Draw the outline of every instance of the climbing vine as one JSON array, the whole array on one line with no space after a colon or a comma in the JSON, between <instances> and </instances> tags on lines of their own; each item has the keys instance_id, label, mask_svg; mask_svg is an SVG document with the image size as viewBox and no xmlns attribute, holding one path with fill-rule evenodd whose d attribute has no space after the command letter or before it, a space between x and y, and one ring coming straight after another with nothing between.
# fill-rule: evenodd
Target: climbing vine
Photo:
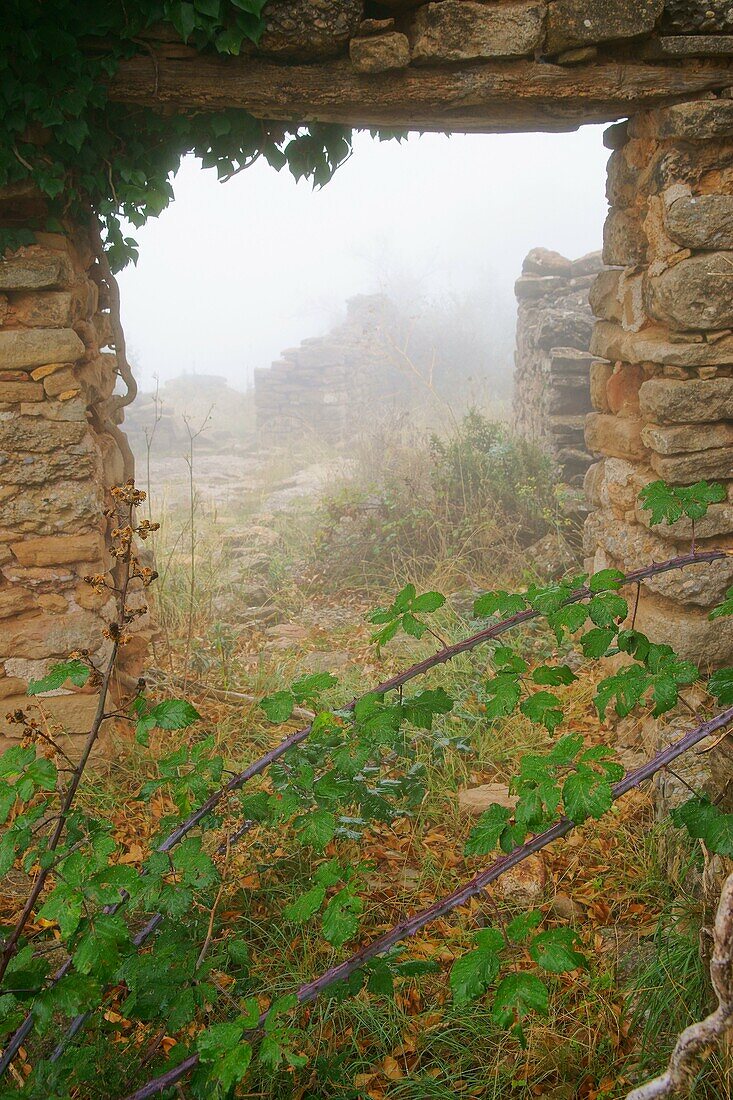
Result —
<instances>
[{"instance_id":1,"label":"climbing vine","mask_svg":"<svg viewBox=\"0 0 733 1100\"><path fill-rule=\"evenodd\" d=\"M115 103L107 95L107 83L122 59L141 51L151 53L151 71L155 66L155 54L144 35L151 29L165 24L196 50L235 55L261 36L263 0L9 0L3 7L3 30L0 51L0 187L29 182L46 197L49 213L34 225L0 229L0 252L34 241L34 230L55 229L64 216L86 224L92 210L102 222L110 267L115 272L137 257L137 244L124 228L125 221L138 228L164 210L173 198L172 180L184 155L195 154L206 168L215 168L220 180L229 179L261 157L277 170L287 166L297 179L305 177L322 186L350 153L350 130L336 125L258 120L242 109L215 112L167 111Z\"/></svg>"}]
</instances>

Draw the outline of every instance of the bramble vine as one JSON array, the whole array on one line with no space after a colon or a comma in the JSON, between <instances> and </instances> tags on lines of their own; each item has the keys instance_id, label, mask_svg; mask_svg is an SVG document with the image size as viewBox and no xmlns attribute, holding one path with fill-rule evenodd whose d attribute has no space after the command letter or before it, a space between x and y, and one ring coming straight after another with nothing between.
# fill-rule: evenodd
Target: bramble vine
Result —
<instances>
[{"instance_id":1,"label":"bramble vine","mask_svg":"<svg viewBox=\"0 0 733 1100\"><path fill-rule=\"evenodd\" d=\"M269 1070L304 1065L306 1038L295 1011L319 996L350 997L364 985L379 996L437 966L405 955L400 945L427 924L454 911L510 869L588 820L601 818L615 801L733 722L733 669L718 670L706 683L720 713L691 723L687 734L626 776L609 748L560 730L576 673L561 657L531 667L519 651L496 640L540 617L548 623L560 654L571 645L591 661L624 653L625 664L598 682L593 704L600 719L650 706L656 716L672 710L684 689L700 679L699 669L637 631L622 591L658 574L725 559L726 550L697 551L626 574L610 569L520 593L490 592L476 600L475 616L491 620L478 632L433 654L343 706L333 703L337 680L328 673L313 674L262 700L262 713L274 724L287 722L303 704L316 711L315 720L230 777L211 737L187 736L201 717L186 699L152 700L142 688L122 712L108 710L107 690L118 653L137 614L126 602L127 586L146 587L155 577L136 562L133 540L155 529L149 520L133 520L143 495L130 483L113 494L126 513L116 518L118 616L108 629L110 649L103 666L89 654L73 655L28 689L42 708L43 693L90 685L100 692L98 712L80 761L72 766L56 741L28 711L15 716L23 739L0 757L0 874L16 865L32 876L28 900L3 941L0 1032L7 1037L0 1072L15 1064L20 1047L37 1031L40 1048L18 1097L66 1096L95 1074L94 1047L85 1046L80 1033L113 987L125 1017L179 1036L158 1075L118 1092L139 1100L158 1094L189 1074L193 1095L226 1097L246 1074L253 1060ZM268 852L286 836L316 860L313 879L281 908L286 928L317 928L325 943L338 952L357 939L369 889L368 867L345 856L373 822L390 823L419 806L426 786L424 755L440 742L438 727L454 713L456 700L440 685L405 695L404 684L483 643L492 645L492 671L480 690L480 712L487 722L501 722L517 711L547 733L550 749L521 756L511 788L514 806L492 805L477 821L463 849L466 860L490 857L487 865L455 891L374 939L289 994L275 997L256 983L246 934L225 934L216 917L230 852L246 833ZM449 981L456 1006L490 994L494 1024L522 1043L531 1016L547 1012L554 977L588 965L572 929L548 927L539 909L476 933L470 950L452 964ZM122 713L142 746L160 731L182 731L181 743L157 760L157 773L141 784L137 797L145 802L164 794L173 811L161 820L161 834L139 871L122 863L110 823L80 809L75 798L102 723ZM445 597L406 586L389 607L374 611L374 645L386 645L400 630L417 638L436 633L425 619L440 609ZM673 812L673 822L713 852L733 856L733 817L697 794ZM655 482L641 498L657 523L701 518L721 489L701 483L681 492ZM267 786L239 795L248 781L268 772ZM731 613L732 589L712 617ZM111 585L103 576L88 578L94 588ZM221 830L219 843L208 844L206 833ZM61 952L63 963L53 971L49 960Z\"/></svg>"}]
</instances>

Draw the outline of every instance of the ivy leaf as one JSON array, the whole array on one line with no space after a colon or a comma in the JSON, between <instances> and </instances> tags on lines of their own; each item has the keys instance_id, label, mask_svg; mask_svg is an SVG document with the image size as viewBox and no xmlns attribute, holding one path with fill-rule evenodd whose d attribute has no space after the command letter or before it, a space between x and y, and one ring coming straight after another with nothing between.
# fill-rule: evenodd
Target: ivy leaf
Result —
<instances>
[{"instance_id":1,"label":"ivy leaf","mask_svg":"<svg viewBox=\"0 0 733 1100\"><path fill-rule=\"evenodd\" d=\"M287 721L290 717L296 702L294 695L289 691L279 691L266 697L260 702L260 706L270 721L276 723L281 723Z\"/></svg>"},{"instance_id":2,"label":"ivy leaf","mask_svg":"<svg viewBox=\"0 0 733 1100\"><path fill-rule=\"evenodd\" d=\"M539 934L534 938L529 948L529 952L534 961L544 969L552 973L560 974L581 967L587 966L587 961L581 953L574 949L578 938L576 933L572 929L560 928L546 931Z\"/></svg>"},{"instance_id":3,"label":"ivy leaf","mask_svg":"<svg viewBox=\"0 0 733 1100\"><path fill-rule=\"evenodd\" d=\"M471 831L464 847L464 855L469 856L486 855L491 853L497 846L502 833L511 815L511 811L495 802L481 815L477 823Z\"/></svg>"},{"instance_id":4,"label":"ivy leaf","mask_svg":"<svg viewBox=\"0 0 733 1100\"><path fill-rule=\"evenodd\" d=\"M710 851L728 858L733 857L733 814L723 812L706 798L694 798L671 811L672 820L677 827L685 827L692 838L702 840Z\"/></svg>"},{"instance_id":5,"label":"ivy leaf","mask_svg":"<svg viewBox=\"0 0 733 1100\"><path fill-rule=\"evenodd\" d=\"M27 689L27 694L31 696L59 689L69 680L76 686L84 686L89 678L90 670L89 666L79 660L71 660L54 665L46 676L38 680L30 680Z\"/></svg>"},{"instance_id":6,"label":"ivy leaf","mask_svg":"<svg viewBox=\"0 0 733 1100\"><path fill-rule=\"evenodd\" d=\"M577 770L566 779L562 789L563 803L568 817L576 824L582 823L587 817L599 818L610 809L613 802L610 782L586 765L580 765Z\"/></svg>"}]
</instances>

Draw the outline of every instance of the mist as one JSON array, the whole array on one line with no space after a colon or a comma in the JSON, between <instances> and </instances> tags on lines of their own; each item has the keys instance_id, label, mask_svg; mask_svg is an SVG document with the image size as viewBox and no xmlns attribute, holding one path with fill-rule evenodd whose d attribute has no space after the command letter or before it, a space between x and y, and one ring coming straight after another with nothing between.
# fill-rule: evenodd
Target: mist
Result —
<instances>
[{"instance_id":1,"label":"mist","mask_svg":"<svg viewBox=\"0 0 733 1100\"><path fill-rule=\"evenodd\" d=\"M383 291L404 304L470 300L503 335L500 368L507 386L511 383L510 343L514 320L513 285L528 249L540 245L574 257L600 247L606 207L604 184L607 154L602 145L602 127L586 127L572 134L465 135L414 134L405 140L379 142L365 133L355 137L353 156L320 191L260 162L223 186L192 157L185 161L174 183L176 202L159 218L133 233L140 245L140 260L120 275L124 323L133 364L142 390L185 373L223 375L231 386L244 391L251 383L255 367L268 367L281 350L323 332L343 318L346 299L355 294Z\"/></svg>"}]
</instances>

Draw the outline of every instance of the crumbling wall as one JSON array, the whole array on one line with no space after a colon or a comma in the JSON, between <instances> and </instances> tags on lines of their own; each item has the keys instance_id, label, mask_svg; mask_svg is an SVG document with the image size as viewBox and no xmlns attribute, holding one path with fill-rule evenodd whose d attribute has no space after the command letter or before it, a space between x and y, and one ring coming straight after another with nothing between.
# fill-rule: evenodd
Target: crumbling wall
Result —
<instances>
[{"instance_id":1,"label":"crumbling wall","mask_svg":"<svg viewBox=\"0 0 733 1100\"><path fill-rule=\"evenodd\" d=\"M593 458L587 451L584 438L585 416L592 408L590 400L590 370L592 359L589 350L594 318L588 300L589 288L603 264L598 251L573 261L543 248L535 248L525 257L522 274L515 286L518 303L513 408L514 425L518 433L547 450L555 459L562 482L574 486L580 486Z\"/></svg>"},{"instance_id":2,"label":"crumbling wall","mask_svg":"<svg viewBox=\"0 0 733 1100\"><path fill-rule=\"evenodd\" d=\"M347 319L324 336L305 339L297 348L287 349L271 368L255 370L255 404L258 429L266 433L268 440L284 441L298 433L314 433L335 442L346 440L362 427L365 413L373 417L376 406L385 413L408 386L399 369L399 354L397 342L398 317L388 299L381 295L359 295L347 301Z\"/></svg>"},{"instance_id":3,"label":"crumbling wall","mask_svg":"<svg viewBox=\"0 0 733 1100\"><path fill-rule=\"evenodd\" d=\"M72 651L86 649L101 662L111 645L102 632L115 607L112 592L97 596L82 579L88 574L106 574L112 583L112 561L108 550L105 488L122 481L127 473L116 426L108 422L109 404L115 385L115 355L103 350L112 336L96 258L86 233L78 231L35 233L35 243L9 251L0 260L0 716L27 704L26 685ZM71 735L87 732L97 701L93 692L60 690L42 702L51 721L58 721ZM43 224L44 208L32 194L20 190L0 194L0 226ZM144 647L144 630L125 650L124 664L132 671ZM0 749L19 728L0 718Z\"/></svg>"}]
</instances>

